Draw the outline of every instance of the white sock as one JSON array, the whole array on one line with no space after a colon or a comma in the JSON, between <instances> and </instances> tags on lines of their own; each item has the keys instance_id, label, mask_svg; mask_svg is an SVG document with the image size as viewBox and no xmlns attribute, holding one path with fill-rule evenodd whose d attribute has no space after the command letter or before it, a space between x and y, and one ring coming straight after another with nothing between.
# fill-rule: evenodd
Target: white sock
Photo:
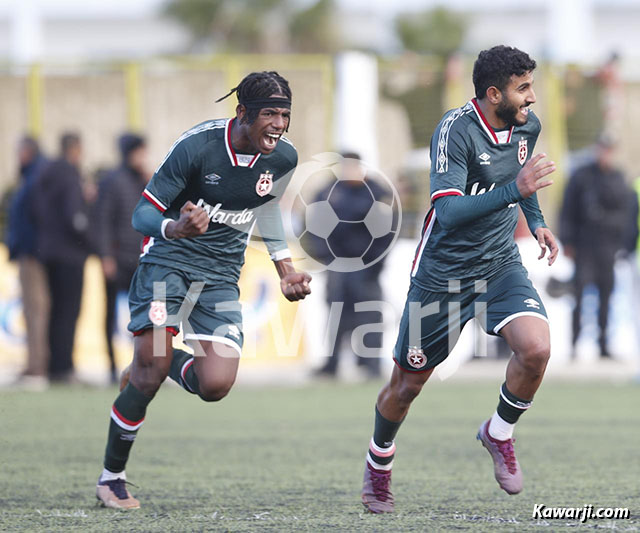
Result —
<instances>
[{"instance_id":1,"label":"white sock","mask_svg":"<svg viewBox=\"0 0 640 533\"><path fill-rule=\"evenodd\" d=\"M513 432L516 425L507 422L502 418L498 414L496 410L491 419L488 431L491 437L497 440L503 441L512 438Z\"/></svg>"},{"instance_id":2,"label":"white sock","mask_svg":"<svg viewBox=\"0 0 640 533\"><path fill-rule=\"evenodd\" d=\"M100 477L100 481L107 481L111 480L120 479L126 480L126 475L124 469L122 472L116 473L110 471L105 468L102 473Z\"/></svg>"}]
</instances>

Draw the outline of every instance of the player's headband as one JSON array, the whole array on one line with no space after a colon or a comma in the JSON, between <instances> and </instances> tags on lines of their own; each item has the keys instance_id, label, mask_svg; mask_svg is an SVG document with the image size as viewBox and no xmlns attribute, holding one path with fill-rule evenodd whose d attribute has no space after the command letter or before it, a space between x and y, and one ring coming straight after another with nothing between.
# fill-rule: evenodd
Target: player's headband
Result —
<instances>
[{"instance_id":1,"label":"player's headband","mask_svg":"<svg viewBox=\"0 0 640 533\"><path fill-rule=\"evenodd\" d=\"M291 100L287 98L279 97L272 97L266 98L245 99L238 102L243 105L248 109L277 108L282 108L291 109Z\"/></svg>"},{"instance_id":2,"label":"player's headband","mask_svg":"<svg viewBox=\"0 0 640 533\"><path fill-rule=\"evenodd\" d=\"M291 98L277 97L264 98L264 97L239 100L239 103L243 105L248 109L279 108L291 109ZM233 89L226 95L215 101L217 103L225 99L237 91L237 87ZM285 130L288 132L290 124L290 120Z\"/></svg>"},{"instance_id":3,"label":"player's headband","mask_svg":"<svg viewBox=\"0 0 640 533\"><path fill-rule=\"evenodd\" d=\"M252 98L239 100L239 103L243 105L248 109L277 108L282 108L291 109L291 99L284 97L271 97L269 98L261 97L259 98ZM237 92L237 86L224 96L214 101L217 103L225 99L235 92Z\"/></svg>"}]
</instances>

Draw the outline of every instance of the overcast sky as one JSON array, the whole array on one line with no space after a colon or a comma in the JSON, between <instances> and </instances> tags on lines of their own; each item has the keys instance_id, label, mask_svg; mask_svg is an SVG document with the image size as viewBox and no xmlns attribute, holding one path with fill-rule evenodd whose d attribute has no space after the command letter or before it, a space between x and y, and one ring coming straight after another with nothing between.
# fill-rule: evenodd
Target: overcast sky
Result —
<instances>
[{"instance_id":1,"label":"overcast sky","mask_svg":"<svg viewBox=\"0 0 640 533\"><path fill-rule=\"evenodd\" d=\"M18 4L35 4L48 14L58 13L66 15L73 14L102 13L110 15L128 13L132 15L151 12L167 0L0 0L0 12L5 14ZM478 8L478 0L405 0L398 2L387 0L336 0L337 4L344 8L378 12L385 15L389 15L399 11L418 10L437 5L443 5L454 8ZM584 2L605 5L617 4L638 5L638 0L561 0L570 3L582 4ZM490 7L486 3L487 9L496 9L508 6L512 8L515 6L514 0L492 0ZM527 7L538 5L543 5L549 1L561 1L559 0L528 0ZM292 0L300 4L310 4L314 0Z\"/></svg>"}]
</instances>

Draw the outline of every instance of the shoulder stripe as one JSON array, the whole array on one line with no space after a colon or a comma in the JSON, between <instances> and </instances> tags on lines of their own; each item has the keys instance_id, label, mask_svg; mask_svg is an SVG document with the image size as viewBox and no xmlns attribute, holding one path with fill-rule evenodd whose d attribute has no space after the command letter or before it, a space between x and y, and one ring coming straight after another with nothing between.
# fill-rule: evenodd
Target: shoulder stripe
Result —
<instances>
[{"instance_id":1,"label":"shoulder stripe","mask_svg":"<svg viewBox=\"0 0 640 533\"><path fill-rule=\"evenodd\" d=\"M226 120L211 120L195 126L182 134L174 143L159 166L157 167L156 172L158 172L179 144L186 139L192 136L206 131L225 127Z\"/></svg>"},{"instance_id":2,"label":"shoulder stripe","mask_svg":"<svg viewBox=\"0 0 640 533\"><path fill-rule=\"evenodd\" d=\"M285 142L291 146L295 149L296 149L293 143L287 137L283 136L281 136L280 139L281 140Z\"/></svg>"},{"instance_id":3,"label":"shoulder stripe","mask_svg":"<svg viewBox=\"0 0 640 533\"><path fill-rule=\"evenodd\" d=\"M145 189L142 194L143 198L144 197L161 212L162 212L166 211L167 207L154 195L147 189Z\"/></svg>"},{"instance_id":4,"label":"shoulder stripe","mask_svg":"<svg viewBox=\"0 0 640 533\"><path fill-rule=\"evenodd\" d=\"M457 189L453 188L447 189L441 189L434 192L431 196L431 200L432 202L437 199L444 196L464 196L463 192Z\"/></svg>"},{"instance_id":5,"label":"shoulder stripe","mask_svg":"<svg viewBox=\"0 0 640 533\"><path fill-rule=\"evenodd\" d=\"M470 102L464 106L455 110L443 121L439 131L438 140L436 164L436 173L446 173L448 170L448 143L450 130L454 122L461 117L473 111L472 106Z\"/></svg>"}]
</instances>

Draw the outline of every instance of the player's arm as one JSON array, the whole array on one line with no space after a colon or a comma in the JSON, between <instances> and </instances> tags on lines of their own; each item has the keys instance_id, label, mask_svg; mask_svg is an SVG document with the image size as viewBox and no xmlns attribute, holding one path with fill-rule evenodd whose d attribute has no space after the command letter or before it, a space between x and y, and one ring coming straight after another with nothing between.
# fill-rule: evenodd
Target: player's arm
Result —
<instances>
[{"instance_id":1,"label":"player's arm","mask_svg":"<svg viewBox=\"0 0 640 533\"><path fill-rule=\"evenodd\" d=\"M167 217L143 197L139 200L132 217L132 224L135 229L144 235L160 239L170 240L197 236L206 232L209 224L209 219L205 210L189 201L184 204L180 211L180 217L177 221Z\"/></svg>"},{"instance_id":2,"label":"player's arm","mask_svg":"<svg viewBox=\"0 0 640 533\"><path fill-rule=\"evenodd\" d=\"M283 295L290 301L297 301L305 298L311 291L309 284L312 278L308 273L296 271L294 266L290 257L283 259L274 261L274 264L280 278L280 284Z\"/></svg>"},{"instance_id":3,"label":"player's arm","mask_svg":"<svg viewBox=\"0 0 640 533\"><path fill-rule=\"evenodd\" d=\"M515 181L507 185L479 195L463 196L461 192L441 196L433 195L437 219L441 226L448 230L464 225L489 214L504 208L513 203L520 202L530 197L538 190L552 184L552 181L544 178L555 170L555 164L551 161L541 161L547 154L538 154L527 162L519 172Z\"/></svg>"},{"instance_id":4,"label":"player's arm","mask_svg":"<svg viewBox=\"0 0 640 533\"><path fill-rule=\"evenodd\" d=\"M479 195L466 196L460 195L453 195L443 196L435 199L434 204L438 223L446 230L451 230L463 226L492 213L505 208L509 205L518 202L522 199L514 182L508 185Z\"/></svg>"},{"instance_id":5,"label":"player's arm","mask_svg":"<svg viewBox=\"0 0 640 533\"><path fill-rule=\"evenodd\" d=\"M281 259L290 258L291 256L285 236L281 213L277 199L275 198L257 208L257 226L261 237L273 261L277 261Z\"/></svg>"},{"instance_id":6,"label":"player's arm","mask_svg":"<svg viewBox=\"0 0 640 533\"><path fill-rule=\"evenodd\" d=\"M191 175L197 171L199 142L197 135L185 135L174 144L145 189L134 211L132 218L133 227L144 235L167 240L193 237L203 234L208 228L209 220L203 208L195 206L192 202L187 202L181 207L179 220L174 220L165 216L165 212L171 204L186 187Z\"/></svg>"},{"instance_id":7,"label":"player's arm","mask_svg":"<svg viewBox=\"0 0 640 533\"><path fill-rule=\"evenodd\" d=\"M538 259L542 259L545 255L548 248L549 254L548 261L549 265L553 264L558 254L559 248L554 235L547 226L539 206L536 192L533 195L523 200L519 204L523 211L529 228L531 232L537 240L541 248L541 253Z\"/></svg>"},{"instance_id":8,"label":"player's arm","mask_svg":"<svg viewBox=\"0 0 640 533\"><path fill-rule=\"evenodd\" d=\"M442 121L431 139L431 200L435 208L437 222L446 230L452 230L503 208L522 199L515 185L511 184L480 195L464 196L469 173L468 162L473 153L466 130L459 122L451 121L451 115Z\"/></svg>"},{"instance_id":9,"label":"player's arm","mask_svg":"<svg viewBox=\"0 0 640 533\"><path fill-rule=\"evenodd\" d=\"M257 218L258 230L270 254L281 281L281 290L286 298L291 301L296 301L302 299L311 292L309 286L312 277L306 273L296 271L291 260L291 255L286 240L278 201L280 193L275 198L259 208ZM280 187L283 191L286 183Z\"/></svg>"},{"instance_id":10,"label":"player's arm","mask_svg":"<svg viewBox=\"0 0 640 533\"><path fill-rule=\"evenodd\" d=\"M535 193L529 197L523 200L519 204L525 216L530 232L535 235L536 230L541 227L547 227L537 199L537 194Z\"/></svg>"},{"instance_id":11,"label":"player's arm","mask_svg":"<svg viewBox=\"0 0 640 533\"><path fill-rule=\"evenodd\" d=\"M188 201L181 207L179 220L174 220L166 217L143 197L139 201L133 213L132 222L134 229L145 235L170 240L197 236L206 232L209 224L208 214L201 208Z\"/></svg>"}]
</instances>

